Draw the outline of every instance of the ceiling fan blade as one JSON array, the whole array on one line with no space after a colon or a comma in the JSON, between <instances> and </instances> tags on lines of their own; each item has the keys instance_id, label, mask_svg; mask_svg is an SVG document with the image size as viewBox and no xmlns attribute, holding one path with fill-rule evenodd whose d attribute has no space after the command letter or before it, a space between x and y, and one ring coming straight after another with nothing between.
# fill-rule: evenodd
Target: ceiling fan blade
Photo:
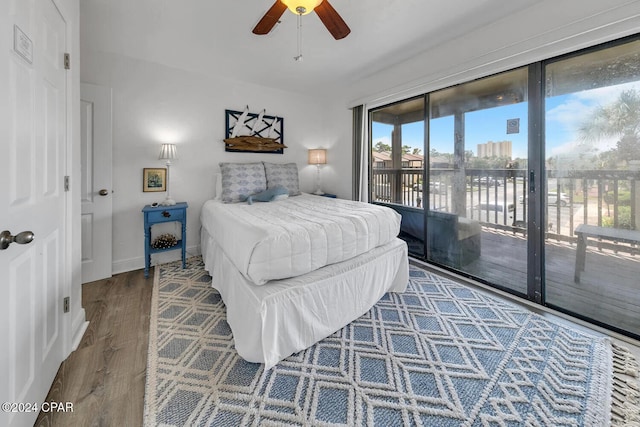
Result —
<instances>
[{"instance_id":1,"label":"ceiling fan blade","mask_svg":"<svg viewBox=\"0 0 640 427\"><path fill-rule=\"evenodd\" d=\"M287 6L279 0L277 0L273 5L265 14L257 24L252 31L255 34L260 35L264 35L269 33L278 22L280 18L287 8Z\"/></svg>"},{"instance_id":2,"label":"ceiling fan blade","mask_svg":"<svg viewBox=\"0 0 640 427\"><path fill-rule=\"evenodd\" d=\"M337 40L344 38L350 33L350 29L342 18L334 8L330 4L328 0L324 0L321 4L317 6L314 10L327 29L332 35Z\"/></svg>"}]
</instances>

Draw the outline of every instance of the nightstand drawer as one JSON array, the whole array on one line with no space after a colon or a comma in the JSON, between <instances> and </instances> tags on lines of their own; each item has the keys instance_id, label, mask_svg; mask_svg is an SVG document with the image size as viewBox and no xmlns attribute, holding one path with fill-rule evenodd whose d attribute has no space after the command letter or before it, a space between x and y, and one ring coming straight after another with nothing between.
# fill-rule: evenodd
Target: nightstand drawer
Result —
<instances>
[{"instance_id":1,"label":"nightstand drawer","mask_svg":"<svg viewBox=\"0 0 640 427\"><path fill-rule=\"evenodd\" d=\"M181 221L184 217L185 213L185 209L168 209L160 207L153 211L148 212L148 221L151 223L165 222L174 221Z\"/></svg>"}]
</instances>

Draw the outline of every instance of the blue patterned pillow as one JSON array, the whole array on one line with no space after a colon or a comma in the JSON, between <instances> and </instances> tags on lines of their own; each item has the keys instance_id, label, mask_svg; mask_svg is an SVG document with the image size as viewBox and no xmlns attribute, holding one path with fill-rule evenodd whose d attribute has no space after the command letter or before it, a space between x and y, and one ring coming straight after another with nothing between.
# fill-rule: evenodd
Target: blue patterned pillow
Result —
<instances>
[{"instance_id":1,"label":"blue patterned pillow","mask_svg":"<svg viewBox=\"0 0 640 427\"><path fill-rule=\"evenodd\" d=\"M267 184L267 188L272 188L279 185L285 187L289 190L289 196L295 196L301 194L299 189L298 168L295 163L279 164L263 162L266 175Z\"/></svg>"},{"instance_id":2,"label":"blue patterned pillow","mask_svg":"<svg viewBox=\"0 0 640 427\"><path fill-rule=\"evenodd\" d=\"M266 190L267 186L264 166L262 162L254 163L219 163L220 167L222 179L222 189L221 200L225 203L231 203L245 201L249 196Z\"/></svg>"}]
</instances>

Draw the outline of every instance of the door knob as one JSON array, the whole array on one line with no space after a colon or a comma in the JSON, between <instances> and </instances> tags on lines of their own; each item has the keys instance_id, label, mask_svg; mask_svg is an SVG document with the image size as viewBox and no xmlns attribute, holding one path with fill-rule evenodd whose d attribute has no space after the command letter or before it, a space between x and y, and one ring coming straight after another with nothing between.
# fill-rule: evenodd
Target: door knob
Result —
<instances>
[{"instance_id":1,"label":"door knob","mask_svg":"<svg viewBox=\"0 0 640 427\"><path fill-rule=\"evenodd\" d=\"M7 249L10 244L14 242L20 244L27 244L33 241L34 237L34 233L30 231L24 231L20 233L15 236L11 235L10 231L5 230L0 233L0 250Z\"/></svg>"},{"instance_id":2,"label":"door knob","mask_svg":"<svg viewBox=\"0 0 640 427\"><path fill-rule=\"evenodd\" d=\"M99 191L99 195L102 196L107 196L108 194L108 190L106 189L102 189Z\"/></svg>"}]
</instances>

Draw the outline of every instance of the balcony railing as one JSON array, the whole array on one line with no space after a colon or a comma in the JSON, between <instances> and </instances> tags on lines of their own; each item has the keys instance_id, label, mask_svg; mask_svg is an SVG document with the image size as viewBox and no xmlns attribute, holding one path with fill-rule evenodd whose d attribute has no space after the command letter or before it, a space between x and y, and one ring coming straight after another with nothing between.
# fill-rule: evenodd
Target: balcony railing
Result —
<instances>
[{"instance_id":1,"label":"balcony railing","mask_svg":"<svg viewBox=\"0 0 640 427\"><path fill-rule=\"evenodd\" d=\"M454 212L479 221L483 226L526 233L528 214L527 210L528 182L525 169L466 169L463 177L451 169L431 169L427 186L422 180L424 171L414 168L398 169L373 169L371 190L373 201L409 206ZM640 198L638 184L640 172L613 170L589 170L561 171L549 170L546 177L547 199L545 212L547 232L547 238L575 242L574 230L580 224L586 224L625 229L637 229L640 224L638 214ZM625 250L626 246L610 245L615 250ZM637 252L637 248L631 247L632 252ZM428 197L426 204L422 197Z\"/></svg>"}]
</instances>

